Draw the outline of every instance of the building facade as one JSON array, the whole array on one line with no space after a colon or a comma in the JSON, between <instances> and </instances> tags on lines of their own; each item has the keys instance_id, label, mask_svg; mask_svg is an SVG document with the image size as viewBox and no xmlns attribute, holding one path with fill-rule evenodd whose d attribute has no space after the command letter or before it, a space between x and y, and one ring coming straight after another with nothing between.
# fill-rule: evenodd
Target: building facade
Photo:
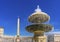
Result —
<instances>
[{"instance_id":1,"label":"building facade","mask_svg":"<svg viewBox=\"0 0 60 42\"><path fill-rule=\"evenodd\" d=\"M52 33L51 35L51 33L47 35L47 39L48 37L47 41L50 42L60 42L60 33L56 32Z\"/></svg>"}]
</instances>

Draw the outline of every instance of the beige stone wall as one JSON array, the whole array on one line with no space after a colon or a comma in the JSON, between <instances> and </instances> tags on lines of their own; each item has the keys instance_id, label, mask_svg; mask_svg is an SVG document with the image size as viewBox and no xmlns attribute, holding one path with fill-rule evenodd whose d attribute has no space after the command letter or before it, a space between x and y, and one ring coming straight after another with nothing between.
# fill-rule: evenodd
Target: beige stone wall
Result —
<instances>
[{"instance_id":1,"label":"beige stone wall","mask_svg":"<svg viewBox=\"0 0 60 42\"><path fill-rule=\"evenodd\" d=\"M0 42L2 42L2 39L0 37Z\"/></svg>"},{"instance_id":2,"label":"beige stone wall","mask_svg":"<svg viewBox=\"0 0 60 42\"><path fill-rule=\"evenodd\" d=\"M4 34L4 29L2 28L0 28L0 36Z\"/></svg>"},{"instance_id":3,"label":"beige stone wall","mask_svg":"<svg viewBox=\"0 0 60 42\"><path fill-rule=\"evenodd\" d=\"M55 36L54 34L54 42L60 42L60 34L56 34Z\"/></svg>"}]
</instances>

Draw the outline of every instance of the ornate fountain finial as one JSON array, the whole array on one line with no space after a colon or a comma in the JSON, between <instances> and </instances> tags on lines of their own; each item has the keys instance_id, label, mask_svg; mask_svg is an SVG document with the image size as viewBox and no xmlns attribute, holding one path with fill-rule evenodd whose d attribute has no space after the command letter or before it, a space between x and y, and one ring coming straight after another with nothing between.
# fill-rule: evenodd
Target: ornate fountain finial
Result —
<instances>
[{"instance_id":1,"label":"ornate fountain finial","mask_svg":"<svg viewBox=\"0 0 60 42\"><path fill-rule=\"evenodd\" d=\"M37 12L41 12L41 8L40 10L39 5L37 5L37 9L34 10Z\"/></svg>"}]
</instances>

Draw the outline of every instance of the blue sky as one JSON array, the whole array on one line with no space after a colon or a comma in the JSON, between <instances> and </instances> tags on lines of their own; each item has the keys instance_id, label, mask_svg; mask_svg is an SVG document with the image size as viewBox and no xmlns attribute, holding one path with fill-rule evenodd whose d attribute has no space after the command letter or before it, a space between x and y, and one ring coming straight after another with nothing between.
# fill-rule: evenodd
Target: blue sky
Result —
<instances>
[{"instance_id":1,"label":"blue sky","mask_svg":"<svg viewBox=\"0 0 60 42\"><path fill-rule=\"evenodd\" d=\"M41 10L45 12L49 15L50 15L51 18L49 22L48 23L53 25L54 27L54 31L60 31L60 0L0 0L0 27L4 27L4 33L7 35L16 35L17 23L17 19L19 15L21 21L20 26L20 34L23 35L31 35L31 33L27 32L25 29L26 26L30 24L29 23L27 19L28 19L28 16L32 14L36 8L38 4L40 6Z\"/></svg>"}]
</instances>

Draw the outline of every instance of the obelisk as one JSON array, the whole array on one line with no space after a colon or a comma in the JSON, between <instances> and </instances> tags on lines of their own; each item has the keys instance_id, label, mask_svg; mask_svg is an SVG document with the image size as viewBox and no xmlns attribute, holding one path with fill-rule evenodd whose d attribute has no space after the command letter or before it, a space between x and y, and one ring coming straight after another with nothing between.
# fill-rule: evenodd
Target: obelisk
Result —
<instances>
[{"instance_id":1,"label":"obelisk","mask_svg":"<svg viewBox=\"0 0 60 42\"><path fill-rule=\"evenodd\" d=\"M20 42L20 20L18 16L17 25L17 35L16 42Z\"/></svg>"},{"instance_id":2,"label":"obelisk","mask_svg":"<svg viewBox=\"0 0 60 42\"><path fill-rule=\"evenodd\" d=\"M20 32L20 19L18 17L17 24L17 36L19 36Z\"/></svg>"}]
</instances>

